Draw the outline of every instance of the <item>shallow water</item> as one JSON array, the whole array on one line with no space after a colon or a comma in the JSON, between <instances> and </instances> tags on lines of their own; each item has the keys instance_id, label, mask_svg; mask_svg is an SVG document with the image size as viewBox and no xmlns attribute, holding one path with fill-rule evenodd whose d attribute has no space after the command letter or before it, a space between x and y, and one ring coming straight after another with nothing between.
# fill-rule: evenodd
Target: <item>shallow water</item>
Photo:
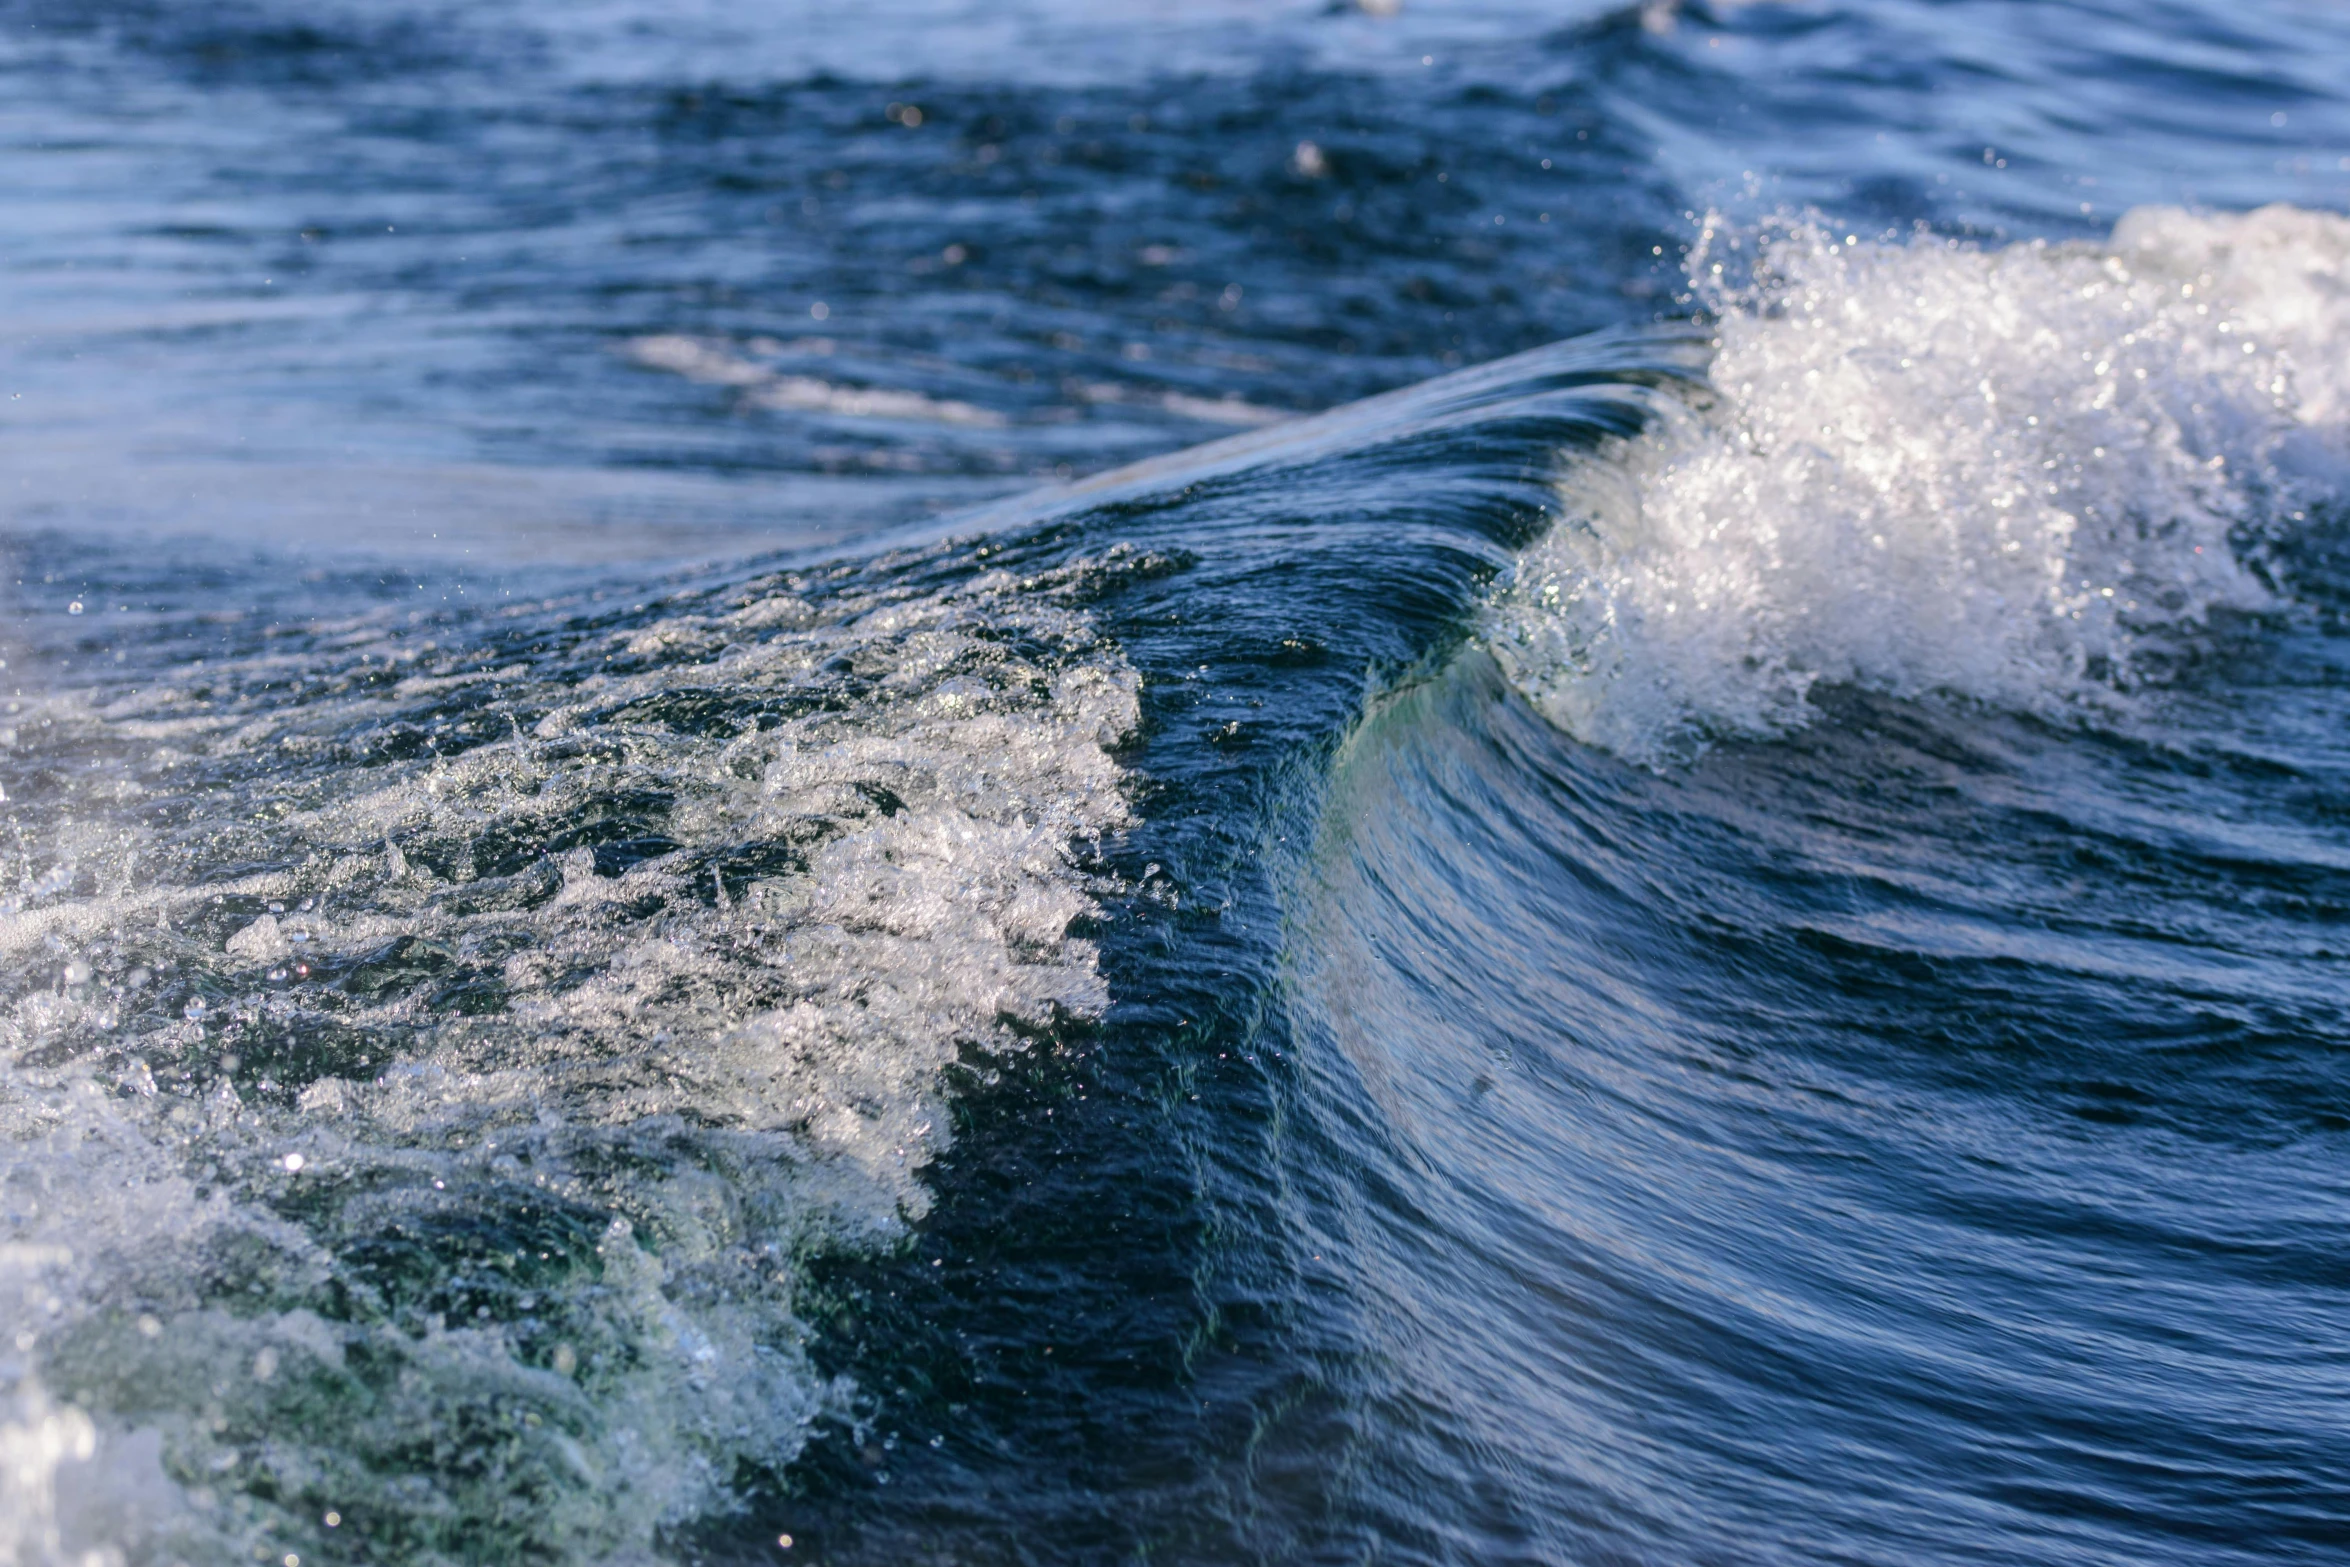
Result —
<instances>
[{"instance_id":1,"label":"shallow water","mask_svg":"<svg viewBox=\"0 0 2350 1567\"><path fill-rule=\"evenodd\" d=\"M2332 6L1835 4L875 7L277 6L0 6L7 592L0 840L0 1560L31 1562L995 1561L2190 1562L2333 1560L2350 1544L2346 1241L2350 382L2350 23Z\"/></svg>"}]
</instances>

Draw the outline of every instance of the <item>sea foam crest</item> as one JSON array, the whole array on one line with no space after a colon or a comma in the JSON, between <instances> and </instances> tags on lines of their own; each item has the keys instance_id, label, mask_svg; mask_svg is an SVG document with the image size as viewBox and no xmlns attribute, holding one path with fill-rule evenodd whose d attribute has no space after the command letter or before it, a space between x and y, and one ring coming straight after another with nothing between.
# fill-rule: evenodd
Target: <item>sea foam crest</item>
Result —
<instances>
[{"instance_id":1,"label":"sea foam crest","mask_svg":"<svg viewBox=\"0 0 2350 1567\"><path fill-rule=\"evenodd\" d=\"M1708 397L1663 400L1649 430L1580 466L1565 483L1562 521L1505 582L1487 620L1487 642L1523 692L1576 737L1654 765L1721 737L1779 734L1806 722L1816 682L1850 682L1904 696L1939 691L2037 713L2100 708L2176 666L2217 611L2270 606L2260 548L2350 490L2350 221L2278 205L2235 217L2146 208L2125 216L2106 245L1875 243L1795 220L1737 237L1709 224L1692 269L1718 324ZM1748 261L1752 281L1724 285Z\"/></svg>"},{"instance_id":2,"label":"sea foam crest","mask_svg":"<svg viewBox=\"0 0 2350 1567\"><path fill-rule=\"evenodd\" d=\"M1064 590L1114 559L1028 577L915 559L893 571L769 580L619 613L575 605L437 628L382 614L290 630L198 667L166 664L14 713L0 757L16 826L0 882L0 1236L0 1560L647 1560L664 1529L725 1505L742 1466L775 1470L850 1393L811 1367L798 1314L809 1249L886 1242L927 1200L917 1173L946 1139L940 1074L965 1051L1005 1051L1105 1004L1093 950L1069 925L1093 906L1092 853L1128 816L1112 745L1135 723L1138 679Z\"/></svg>"}]
</instances>

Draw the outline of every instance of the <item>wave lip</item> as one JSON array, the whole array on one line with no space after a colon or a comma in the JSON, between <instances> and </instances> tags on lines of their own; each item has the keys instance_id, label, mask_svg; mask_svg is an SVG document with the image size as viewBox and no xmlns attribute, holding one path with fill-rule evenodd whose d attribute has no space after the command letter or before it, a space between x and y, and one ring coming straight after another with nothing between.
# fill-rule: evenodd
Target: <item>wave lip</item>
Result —
<instances>
[{"instance_id":1,"label":"wave lip","mask_svg":"<svg viewBox=\"0 0 2350 1567\"><path fill-rule=\"evenodd\" d=\"M1515 684L1568 732L1636 760L1659 762L1719 737L1781 734L1808 721L1807 692L1822 680L1912 696L1935 690L2038 713L2095 711L2177 667L2218 612L2264 610L2277 602L2261 549L2350 488L2350 220L2279 205L2235 217L2146 208L2125 216L2106 246L1883 244L1788 220L1743 237L1709 224L1691 260L1700 293L1718 312L1710 396L1663 403L1653 427L1567 477L1560 526L1525 558L1488 613L1485 635Z\"/></svg>"}]
</instances>

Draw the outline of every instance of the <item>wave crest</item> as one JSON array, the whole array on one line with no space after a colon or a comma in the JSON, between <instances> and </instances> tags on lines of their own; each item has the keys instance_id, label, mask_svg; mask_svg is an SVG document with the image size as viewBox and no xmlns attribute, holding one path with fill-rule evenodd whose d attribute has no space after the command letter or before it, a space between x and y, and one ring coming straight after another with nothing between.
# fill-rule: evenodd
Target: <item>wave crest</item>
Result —
<instances>
[{"instance_id":1,"label":"wave crest","mask_svg":"<svg viewBox=\"0 0 2350 1567\"><path fill-rule=\"evenodd\" d=\"M2173 667L2215 611L2270 606L2257 548L2350 482L2350 220L2276 205L2236 217L2147 208L2125 216L2106 246L2031 244L1989 251L1951 243L1879 244L1790 219L1738 236L1710 223L1692 257L1692 276L1718 319L1710 397L1665 402L1649 430L1582 466L1565 482L1562 523L1513 571L1488 614L1487 640L1521 691L1576 737L1654 765L1721 737L1779 734L1805 723L1815 683L1854 683L1904 696L1940 691L2034 712L2100 707Z\"/></svg>"}]
</instances>

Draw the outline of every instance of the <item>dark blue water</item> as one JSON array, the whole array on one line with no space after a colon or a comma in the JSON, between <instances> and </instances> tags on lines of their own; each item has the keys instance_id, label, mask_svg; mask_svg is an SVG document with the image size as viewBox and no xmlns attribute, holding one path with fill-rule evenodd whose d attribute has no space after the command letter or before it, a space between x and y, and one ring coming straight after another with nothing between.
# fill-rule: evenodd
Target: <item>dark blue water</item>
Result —
<instances>
[{"instance_id":1,"label":"dark blue water","mask_svg":"<svg viewBox=\"0 0 2350 1567\"><path fill-rule=\"evenodd\" d=\"M2324 4L971 5L259 4L0 5L0 444L0 687L0 1561L35 1563L987 1562L2202 1563L2340 1560L2350 1549L2350 740L2350 17Z\"/></svg>"}]
</instances>

